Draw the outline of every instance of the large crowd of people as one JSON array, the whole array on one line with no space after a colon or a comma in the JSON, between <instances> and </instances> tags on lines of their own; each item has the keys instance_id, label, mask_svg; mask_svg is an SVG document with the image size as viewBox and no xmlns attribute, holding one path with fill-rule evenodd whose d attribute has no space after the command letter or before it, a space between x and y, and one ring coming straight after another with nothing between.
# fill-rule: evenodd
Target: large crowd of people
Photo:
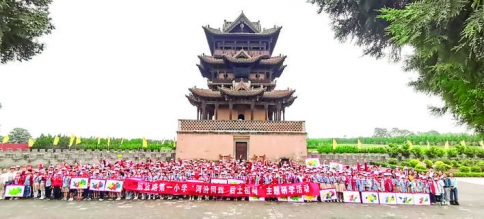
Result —
<instances>
[{"instance_id":1,"label":"large crowd of people","mask_svg":"<svg viewBox=\"0 0 484 219\"><path fill-rule=\"evenodd\" d=\"M135 200L184 198L193 199L192 197L153 194L130 191L115 192L91 191L87 189L71 189L69 185L72 178L83 177L94 179L105 179L124 180L128 178L134 178L149 181L181 181L198 180L209 183L211 179L237 179L249 184L287 184L303 182L319 183L321 189L334 188L338 195L334 202L343 202L343 191L360 191L415 193L429 193L432 204L447 204L458 205L458 182L451 173L447 174L440 172L436 172L431 168L426 172L417 172L411 168L395 169L378 166L371 166L365 161L352 166L345 166L341 169L330 168L326 161L317 167L308 166L304 163L299 163L292 160L271 161L267 160L221 160L217 161L199 160L172 160L168 162L150 160L135 162L120 159L116 161L102 160L96 163L76 163L72 165L65 163L57 165L45 166L41 164L37 166L12 166L9 170L3 169L0 178L0 199L4 199L5 185L20 185L25 186L23 199L32 198L42 200L50 200L54 199L68 201L79 200L110 200L131 199ZM216 197L205 197L209 199L220 200Z\"/></svg>"}]
</instances>

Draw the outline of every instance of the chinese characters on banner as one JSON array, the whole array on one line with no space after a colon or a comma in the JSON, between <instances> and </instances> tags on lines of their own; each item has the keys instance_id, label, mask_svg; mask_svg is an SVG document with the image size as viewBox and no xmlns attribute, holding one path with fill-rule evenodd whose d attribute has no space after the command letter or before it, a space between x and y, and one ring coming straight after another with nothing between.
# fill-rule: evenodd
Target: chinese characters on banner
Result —
<instances>
[{"instance_id":1,"label":"chinese characters on banner","mask_svg":"<svg viewBox=\"0 0 484 219\"><path fill-rule=\"evenodd\" d=\"M237 184L224 184L202 183L189 182L163 181L152 182L130 179L129 178L124 181L124 189L128 191L134 191L142 193L170 194L173 195L202 195L228 197L286 197L301 196L305 195L310 196L315 196L319 195L319 185L316 183L305 182L307 183L283 184L269 184L259 185Z\"/></svg>"}]
</instances>

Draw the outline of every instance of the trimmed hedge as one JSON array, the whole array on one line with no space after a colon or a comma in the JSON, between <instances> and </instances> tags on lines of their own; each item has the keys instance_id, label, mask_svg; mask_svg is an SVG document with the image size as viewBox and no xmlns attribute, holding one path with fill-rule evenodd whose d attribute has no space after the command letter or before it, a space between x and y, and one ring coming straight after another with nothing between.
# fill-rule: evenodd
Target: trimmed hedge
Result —
<instances>
[{"instance_id":1,"label":"trimmed hedge","mask_svg":"<svg viewBox=\"0 0 484 219\"><path fill-rule=\"evenodd\" d=\"M316 148L319 153L387 153L387 151L385 147L365 147L361 149L360 148L359 150L357 146L347 145L338 145L336 149L334 151L332 145L323 145Z\"/></svg>"},{"instance_id":2,"label":"trimmed hedge","mask_svg":"<svg viewBox=\"0 0 484 219\"><path fill-rule=\"evenodd\" d=\"M482 172L477 173L471 172L455 172L453 173L455 177L484 177L484 173Z\"/></svg>"},{"instance_id":3,"label":"trimmed hedge","mask_svg":"<svg viewBox=\"0 0 484 219\"><path fill-rule=\"evenodd\" d=\"M463 173L466 173L471 172L471 168L466 166L461 166L460 168L459 166L459 171Z\"/></svg>"}]
</instances>

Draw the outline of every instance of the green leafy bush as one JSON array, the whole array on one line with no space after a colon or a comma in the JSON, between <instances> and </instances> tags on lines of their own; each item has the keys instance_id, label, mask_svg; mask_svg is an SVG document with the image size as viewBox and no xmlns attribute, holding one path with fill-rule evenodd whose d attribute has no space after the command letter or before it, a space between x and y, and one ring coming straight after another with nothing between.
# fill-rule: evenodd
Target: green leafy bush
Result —
<instances>
[{"instance_id":1,"label":"green leafy bush","mask_svg":"<svg viewBox=\"0 0 484 219\"><path fill-rule=\"evenodd\" d=\"M475 165L476 162L472 159L462 159L464 160L460 160L461 164L465 166L471 166Z\"/></svg>"},{"instance_id":2,"label":"green leafy bush","mask_svg":"<svg viewBox=\"0 0 484 219\"><path fill-rule=\"evenodd\" d=\"M461 166L460 168L459 166L459 171L462 172L466 173L471 171L471 168L467 166Z\"/></svg>"},{"instance_id":3,"label":"green leafy bush","mask_svg":"<svg viewBox=\"0 0 484 219\"><path fill-rule=\"evenodd\" d=\"M398 162L399 161L395 158L389 158L387 162L390 164L396 165Z\"/></svg>"},{"instance_id":4,"label":"green leafy bush","mask_svg":"<svg viewBox=\"0 0 484 219\"><path fill-rule=\"evenodd\" d=\"M471 159L475 157L477 153L477 150L473 148L469 147L466 147L464 151L464 155L465 154L467 158L471 158Z\"/></svg>"},{"instance_id":5,"label":"green leafy bush","mask_svg":"<svg viewBox=\"0 0 484 219\"><path fill-rule=\"evenodd\" d=\"M470 169L471 172L477 172L475 173L479 172L482 172L482 170L480 166L472 166Z\"/></svg>"},{"instance_id":6,"label":"green leafy bush","mask_svg":"<svg viewBox=\"0 0 484 219\"><path fill-rule=\"evenodd\" d=\"M425 151L425 155L428 157L426 158L433 159L437 157L437 148L433 147L431 147Z\"/></svg>"},{"instance_id":7,"label":"green leafy bush","mask_svg":"<svg viewBox=\"0 0 484 219\"><path fill-rule=\"evenodd\" d=\"M398 145L393 144L390 144L386 147L387 151L386 151L388 155L392 158L396 158L400 153L400 151Z\"/></svg>"},{"instance_id":8,"label":"green leafy bush","mask_svg":"<svg viewBox=\"0 0 484 219\"><path fill-rule=\"evenodd\" d=\"M410 151L410 147L408 143L405 143L407 144L403 144L400 148L399 151L402 156L406 158L409 158L411 153Z\"/></svg>"},{"instance_id":9,"label":"green leafy bush","mask_svg":"<svg viewBox=\"0 0 484 219\"><path fill-rule=\"evenodd\" d=\"M451 159L457 157L458 153L459 152L455 149L450 149L446 151L447 157Z\"/></svg>"},{"instance_id":10,"label":"green leafy bush","mask_svg":"<svg viewBox=\"0 0 484 219\"><path fill-rule=\"evenodd\" d=\"M446 150L442 148L436 148L435 153L436 151L436 156L439 157L444 157L446 153Z\"/></svg>"},{"instance_id":11,"label":"green leafy bush","mask_svg":"<svg viewBox=\"0 0 484 219\"><path fill-rule=\"evenodd\" d=\"M431 168L433 166L433 162L431 160L427 159L423 161L426 165L427 168Z\"/></svg>"},{"instance_id":12,"label":"green leafy bush","mask_svg":"<svg viewBox=\"0 0 484 219\"><path fill-rule=\"evenodd\" d=\"M438 171L444 171L442 172L448 171L451 167L451 166L446 164L441 161L437 161L436 163L435 161L435 170Z\"/></svg>"},{"instance_id":13,"label":"green leafy bush","mask_svg":"<svg viewBox=\"0 0 484 219\"><path fill-rule=\"evenodd\" d=\"M484 149L478 149L476 155L478 158L484 159Z\"/></svg>"},{"instance_id":14,"label":"green leafy bush","mask_svg":"<svg viewBox=\"0 0 484 219\"><path fill-rule=\"evenodd\" d=\"M412 159L407 162L409 162L409 166L414 168L416 165L420 163L420 161L416 159Z\"/></svg>"},{"instance_id":15,"label":"green leafy bush","mask_svg":"<svg viewBox=\"0 0 484 219\"><path fill-rule=\"evenodd\" d=\"M414 168L416 171L420 173L421 172L427 172L427 169L425 165L421 163L417 164Z\"/></svg>"},{"instance_id":16,"label":"green leafy bush","mask_svg":"<svg viewBox=\"0 0 484 219\"><path fill-rule=\"evenodd\" d=\"M452 163L450 159L446 158L442 158L441 161L446 164L448 165L452 165Z\"/></svg>"},{"instance_id":17,"label":"green leafy bush","mask_svg":"<svg viewBox=\"0 0 484 219\"><path fill-rule=\"evenodd\" d=\"M462 166L457 162L459 161L454 160L453 159L451 163L452 167L456 167L454 168L459 167Z\"/></svg>"},{"instance_id":18,"label":"green leafy bush","mask_svg":"<svg viewBox=\"0 0 484 219\"><path fill-rule=\"evenodd\" d=\"M411 149L411 153L415 158L419 159L423 158L424 153L421 147L415 147Z\"/></svg>"},{"instance_id":19,"label":"green leafy bush","mask_svg":"<svg viewBox=\"0 0 484 219\"><path fill-rule=\"evenodd\" d=\"M455 148L459 155L463 155L465 152L466 147L460 145L456 145Z\"/></svg>"},{"instance_id":20,"label":"green leafy bush","mask_svg":"<svg viewBox=\"0 0 484 219\"><path fill-rule=\"evenodd\" d=\"M411 165L409 161L407 160L405 160L399 163L401 164L399 165L407 167L411 167Z\"/></svg>"},{"instance_id":21,"label":"green leafy bush","mask_svg":"<svg viewBox=\"0 0 484 219\"><path fill-rule=\"evenodd\" d=\"M453 173L455 177L484 177L484 173L482 172L478 173L468 172L455 172Z\"/></svg>"}]
</instances>

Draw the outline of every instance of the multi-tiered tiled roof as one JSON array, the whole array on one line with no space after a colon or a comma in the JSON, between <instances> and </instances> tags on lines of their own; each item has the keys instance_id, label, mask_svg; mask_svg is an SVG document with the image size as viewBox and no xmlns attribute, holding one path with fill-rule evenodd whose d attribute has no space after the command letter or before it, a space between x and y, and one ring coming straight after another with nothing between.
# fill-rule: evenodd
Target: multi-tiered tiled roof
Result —
<instances>
[{"instance_id":1,"label":"multi-tiered tiled roof","mask_svg":"<svg viewBox=\"0 0 484 219\"><path fill-rule=\"evenodd\" d=\"M283 106L290 106L297 97L292 96L296 90L274 90L275 86L274 79L280 77L286 66L284 63L286 56L281 55L275 56L271 56L273 50L277 41L278 36L282 27L273 26L275 28L265 29L261 28L260 22L251 22L242 12L239 17L233 22L225 21L222 28L216 29L207 26L203 27L211 51L211 55L202 55L198 56L200 63L197 65L203 77L208 79L210 89L190 88L190 94L186 96L193 105L200 106L202 101L250 100L282 103ZM217 41L219 46L221 42L227 43L235 39L248 42L251 41L259 42L256 46L262 42L267 43L265 50L251 50L251 48L225 49L219 49L224 47L215 47ZM270 77L265 77L260 79L248 78L229 78L219 77L220 71L232 73L235 69L246 68L246 72L259 71L270 72Z\"/></svg>"}]
</instances>

